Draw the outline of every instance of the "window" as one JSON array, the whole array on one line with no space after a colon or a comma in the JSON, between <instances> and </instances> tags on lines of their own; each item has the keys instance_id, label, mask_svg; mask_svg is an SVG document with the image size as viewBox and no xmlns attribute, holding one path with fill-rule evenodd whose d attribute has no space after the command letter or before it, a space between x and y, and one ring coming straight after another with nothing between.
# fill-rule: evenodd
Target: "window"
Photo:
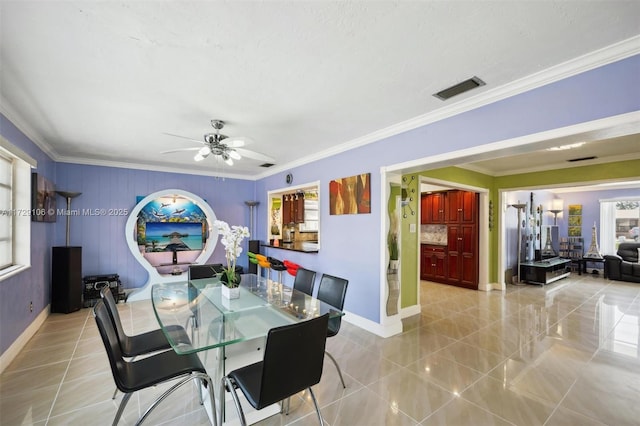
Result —
<instances>
[{"instance_id":1,"label":"window","mask_svg":"<svg viewBox=\"0 0 640 426\"><path fill-rule=\"evenodd\" d=\"M9 143L6 139L0 136L0 280L7 278L30 266L30 243L31 219L29 214L31 207L31 167L36 167L36 161L23 151Z\"/></svg>"},{"instance_id":2,"label":"window","mask_svg":"<svg viewBox=\"0 0 640 426\"><path fill-rule=\"evenodd\" d=\"M616 227L616 238L619 242L638 241L639 237L638 230L640 219L640 202L636 201L624 200L615 203L616 209L615 221Z\"/></svg>"},{"instance_id":3,"label":"window","mask_svg":"<svg viewBox=\"0 0 640 426\"><path fill-rule=\"evenodd\" d=\"M13 233L12 206L12 181L13 171L12 160L3 155L0 155L0 206L2 206L0 213L0 270L7 268L13 264L13 258L12 237Z\"/></svg>"},{"instance_id":4,"label":"window","mask_svg":"<svg viewBox=\"0 0 640 426\"><path fill-rule=\"evenodd\" d=\"M600 200L600 249L603 254L616 254L618 245L622 242L638 241L638 228L640 221L640 199L631 199Z\"/></svg>"}]
</instances>

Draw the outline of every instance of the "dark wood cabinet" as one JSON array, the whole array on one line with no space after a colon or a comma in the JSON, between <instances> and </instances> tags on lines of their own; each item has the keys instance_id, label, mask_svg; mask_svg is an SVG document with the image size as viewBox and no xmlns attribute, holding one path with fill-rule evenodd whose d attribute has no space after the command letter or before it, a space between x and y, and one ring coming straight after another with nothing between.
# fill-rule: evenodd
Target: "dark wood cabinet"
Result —
<instances>
[{"instance_id":1,"label":"dark wood cabinet","mask_svg":"<svg viewBox=\"0 0 640 426\"><path fill-rule=\"evenodd\" d=\"M421 195L421 224L447 224L447 246L436 250L438 246L422 245L420 259L421 263L420 270L421 279L436 281L463 287L477 289L478 283L478 217L479 195L473 192L458 190L425 194Z\"/></svg>"},{"instance_id":2,"label":"dark wood cabinet","mask_svg":"<svg viewBox=\"0 0 640 426\"><path fill-rule=\"evenodd\" d=\"M477 216L478 194L472 192L455 190L457 191L449 191L447 194L447 223L473 223L477 222Z\"/></svg>"},{"instance_id":3,"label":"dark wood cabinet","mask_svg":"<svg viewBox=\"0 0 640 426\"><path fill-rule=\"evenodd\" d=\"M441 224L445 223L446 216L445 213L445 201L446 193L432 193L430 194L421 194L421 224Z\"/></svg>"},{"instance_id":4,"label":"dark wood cabinet","mask_svg":"<svg viewBox=\"0 0 640 426\"><path fill-rule=\"evenodd\" d=\"M478 280L478 265L477 258L478 236L476 224L465 224L461 225L448 225L447 250L448 259L447 278L449 283L455 285L468 288L477 288Z\"/></svg>"},{"instance_id":5,"label":"dark wood cabinet","mask_svg":"<svg viewBox=\"0 0 640 426\"><path fill-rule=\"evenodd\" d=\"M292 215L293 208L292 207L292 202L290 198L290 197L285 195L283 198L282 208L283 214L282 213L283 227L284 227L290 223L293 222Z\"/></svg>"},{"instance_id":6,"label":"dark wood cabinet","mask_svg":"<svg viewBox=\"0 0 640 426\"><path fill-rule=\"evenodd\" d=\"M426 280L440 282L446 282L446 262L447 260L445 247L443 246L421 245L421 279Z\"/></svg>"},{"instance_id":7,"label":"dark wood cabinet","mask_svg":"<svg viewBox=\"0 0 640 426\"><path fill-rule=\"evenodd\" d=\"M304 203L304 194L292 194L288 195L283 195L283 202L282 206L283 210L282 218L283 222L283 227L291 223L304 223L305 221L304 214L305 210Z\"/></svg>"},{"instance_id":8,"label":"dark wood cabinet","mask_svg":"<svg viewBox=\"0 0 640 426\"><path fill-rule=\"evenodd\" d=\"M296 223L304 223L305 221L304 215L305 211L304 194L300 194L294 198L293 203L293 221Z\"/></svg>"}]
</instances>

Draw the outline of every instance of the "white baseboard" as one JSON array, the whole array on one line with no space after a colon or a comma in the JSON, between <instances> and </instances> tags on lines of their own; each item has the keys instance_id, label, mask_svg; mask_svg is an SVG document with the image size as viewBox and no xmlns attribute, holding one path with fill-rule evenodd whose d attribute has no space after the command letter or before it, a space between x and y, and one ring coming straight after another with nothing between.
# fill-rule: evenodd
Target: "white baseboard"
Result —
<instances>
[{"instance_id":1,"label":"white baseboard","mask_svg":"<svg viewBox=\"0 0 640 426\"><path fill-rule=\"evenodd\" d=\"M9 365L26 345L30 339L34 336L50 314L50 305L47 305L28 327L25 330L13 343L0 357L0 373L4 372L5 368Z\"/></svg>"},{"instance_id":2,"label":"white baseboard","mask_svg":"<svg viewBox=\"0 0 640 426\"><path fill-rule=\"evenodd\" d=\"M370 320L349 312L345 312L344 321L357 326L365 330L384 338L390 337L394 335L402 333L402 323L398 321L388 325L379 324Z\"/></svg>"},{"instance_id":3,"label":"white baseboard","mask_svg":"<svg viewBox=\"0 0 640 426\"><path fill-rule=\"evenodd\" d=\"M401 309L400 315L402 319L410 317L415 315L419 315L421 312L421 306L419 305L415 305L404 308Z\"/></svg>"},{"instance_id":4,"label":"white baseboard","mask_svg":"<svg viewBox=\"0 0 640 426\"><path fill-rule=\"evenodd\" d=\"M483 285L479 285L478 291L486 291L488 292L493 290L502 291L506 289L499 283L487 283Z\"/></svg>"}]
</instances>

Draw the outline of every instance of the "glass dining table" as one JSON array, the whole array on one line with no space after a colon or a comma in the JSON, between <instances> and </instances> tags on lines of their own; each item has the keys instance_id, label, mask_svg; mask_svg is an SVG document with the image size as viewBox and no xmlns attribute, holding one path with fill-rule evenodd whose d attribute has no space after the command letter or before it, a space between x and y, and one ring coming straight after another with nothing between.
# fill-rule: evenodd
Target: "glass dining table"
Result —
<instances>
[{"instance_id":1,"label":"glass dining table","mask_svg":"<svg viewBox=\"0 0 640 426\"><path fill-rule=\"evenodd\" d=\"M224 375L235 369L261 360L267 334L271 328L298 322L328 313L332 317L343 316L342 312L334 307L304 293L254 274L244 274L241 279L239 299L228 299L222 295L220 281L218 277L152 285L151 294L152 305L158 322L174 351L179 354L198 353L214 383L219 383ZM229 396L215 394L217 410L223 409L225 424L232 424L237 421L234 408ZM243 406L249 424L281 411L277 405L256 412L246 402ZM183 326L191 337L190 343L177 339L171 331L176 326ZM210 419L214 418L211 408L206 406Z\"/></svg>"}]
</instances>

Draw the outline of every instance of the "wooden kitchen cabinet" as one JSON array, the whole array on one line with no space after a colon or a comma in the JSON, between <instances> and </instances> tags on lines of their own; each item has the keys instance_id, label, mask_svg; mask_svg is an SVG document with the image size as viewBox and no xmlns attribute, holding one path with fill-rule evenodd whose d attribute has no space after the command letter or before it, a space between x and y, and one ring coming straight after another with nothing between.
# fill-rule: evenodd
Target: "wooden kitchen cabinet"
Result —
<instances>
[{"instance_id":1,"label":"wooden kitchen cabinet","mask_svg":"<svg viewBox=\"0 0 640 426\"><path fill-rule=\"evenodd\" d=\"M456 190L447 192L447 223L473 223L477 222L477 218L478 194L473 192Z\"/></svg>"},{"instance_id":2,"label":"wooden kitchen cabinet","mask_svg":"<svg viewBox=\"0 0 640 426\"><path fill-rule=\"evenodd\" d=\"M305 211L304 194L297 194L293 201L293 221L296 223L305 223Z\"/></svg>"},{"instance_id":3,"label":"wooden kitchen cabinet","mask_svg":"<svg viewBox=\"0 0 640 426\"><path fill-rule=\"evenodd\" d=\"M446 193L432 193L430 194L421 194L421 224L441 224L445 223L446 216L445 213L445 201Z\"/></svg>"},{"instance_id":4,"label":"wooden kitchen cabinet","mask_svg":"<svg viewBox=\"0 0 640 426\"><path fill-rule=\"evenodd\" d=\"M423 244L421 247L421 279L438 282L446 282L446 263L447 259L445 246L436 246Z\"/></svg>"},{"instance_id":5,"label":"wooden kitchen cabinet","mask_svg":"<svg viewBox=\"0 0 640 426\"><path fill-rule=\"evenodd\" d=\"M283 197L282 209L283 207L282 215L283 225L285 226L291 223L304 223L305 221L304 214L305 210L304 203L304 194L286 194Z\"/></svg>"},{"instance_id":6,"label":"wooden kitchen cabinet","mask_svg":"<svg viewBox=\"0 0 640 426\"><path fill-rule=\"evenodd\" d=\"M478 242L478 233L476 224L465 224L461 225L448 225L447 250L447 280L450 284L463 287L477 289L478 281L478 264L477 260Z\"/></svg>"}]
</instances>

